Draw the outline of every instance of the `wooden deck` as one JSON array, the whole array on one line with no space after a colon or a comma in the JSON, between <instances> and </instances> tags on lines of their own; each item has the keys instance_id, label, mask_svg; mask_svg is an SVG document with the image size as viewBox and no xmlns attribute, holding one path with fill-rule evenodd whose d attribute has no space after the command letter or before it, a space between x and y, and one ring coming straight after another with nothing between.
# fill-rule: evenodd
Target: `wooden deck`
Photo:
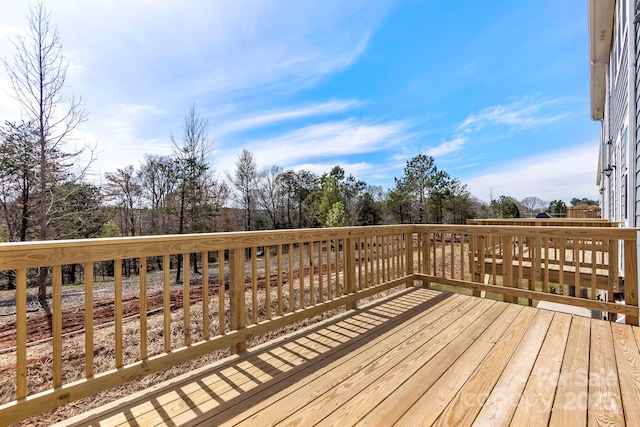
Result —
<instances>
[{"instance_id":1,"label":"wooden deck","mask_svg":"<svg viewBox=\"0 0 640 427\"><path fill-rule=\"evenodd\" d=\"M64 425L137 425L141 426L224 425L491 425L623 425L640 426L640 328L489 300L416 288L268 344L137 394L64 422Z\"/></svg>"}]
</instances>

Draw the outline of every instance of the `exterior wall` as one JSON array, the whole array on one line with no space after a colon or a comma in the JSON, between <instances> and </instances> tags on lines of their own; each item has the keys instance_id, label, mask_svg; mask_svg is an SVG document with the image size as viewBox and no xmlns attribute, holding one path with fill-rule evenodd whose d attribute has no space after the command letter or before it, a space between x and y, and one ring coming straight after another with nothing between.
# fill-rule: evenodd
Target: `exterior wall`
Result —
<instances>
[{"instance_id":1,"label":"exterior wall","mask_svg":"<svg viewBox=\"0 0 640 427\"><path fill-rule=\"evenodd\" d=\"M617 221L624 221L629 219L629 210L628 147L629 133L628 129L629 119L629 66L628 21L627 16L628 0L616 1L610 58L608 69L604 119L602 123L601 148L601 185L604 190L602 199L603 217ZM634 194L640 194L640 188L634 184ZM630 220L627 224L633 226L637 221ZM609 174L604 172L608 167L612 168ZM639 116L640 110L635 109L634 113ZM632 84L638 85L637 78ZM640 162L636 157L636 163ZM633 199L638 200L638 196Z\"/></svg>"},{"instance_id":2,"label":"exterior wall","mask_svg":"<svg viewBox=\"0 0 640 427\"><path fill-rule=\"evenodd\" d=\"M635 77L634 81L635 93L634 101L635 107L635 124L634 129L630 130L629 137L630 144L635 145L635 150L632 150L636 153L635 160L634 175L630 181L630 190L628 195L630 203L635 203L635 221L629 225L637 227L640 223L640 160L639 156L640 150L640 141L638 138L640 131L638 127L640 124L640 51L637 46L640 46L640 31L635 31L635 50L632 54L634 59L635 67Z\"/></svg>"}]
</instances>

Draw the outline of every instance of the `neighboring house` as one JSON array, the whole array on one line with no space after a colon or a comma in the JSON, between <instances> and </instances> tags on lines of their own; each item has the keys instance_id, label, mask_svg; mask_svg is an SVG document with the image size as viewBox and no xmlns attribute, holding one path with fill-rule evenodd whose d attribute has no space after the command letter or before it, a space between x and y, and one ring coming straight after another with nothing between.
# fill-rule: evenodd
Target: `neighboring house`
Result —
<instances>
[{"instance_id":1,"label":"neighboring house","mask_svg":"<svg viewBox=\"0 0 640 427\"><path fill-rule=\"evenodd\" d=\"M574 219L582 218L586 218L590 219L595 218L602 218L601 210L600 206L583 204L579 204L571 208L567 209L566 216L568 218L576 218Z\"/></svg>"},{"instance_id":2,"label":"neighboring house","mask_svg":"<svg viewBox=\"0 0 640 427\"><path fill-rule=\"evenodd\" d=\"M591 119L601 121L601 132L599 153L597 183L600 193L600 202L603 218L620 221L629 226L634 227L640 224L640 179L637 174L640 166L637 125L640 123L638 93L640 70L638 66L638 28L634 21L636 13L636 0L588 0L591 110Z\"/></svg>"}]
</instances>

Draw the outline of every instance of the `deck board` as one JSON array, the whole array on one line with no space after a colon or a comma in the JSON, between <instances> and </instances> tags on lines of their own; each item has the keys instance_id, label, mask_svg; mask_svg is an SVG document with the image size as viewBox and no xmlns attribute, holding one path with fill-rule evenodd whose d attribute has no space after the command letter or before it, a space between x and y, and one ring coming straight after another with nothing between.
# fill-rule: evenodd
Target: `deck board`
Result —
<instances>
[{"instance_id":1,"label":"deck board","mask_svg":"<svg viewBox=\"0 0 640 427\"><path fill-rule=\"evenodd\" d=\"M416 288L375 304L356 310L207 367L200 369L69 420L60 424L105 426L272 425L558 425L615 424L640 425L640 328L473 297Z\"/></svg>"},{"instance_id":2,"label":"deck board","mask_svg":"<svg viewBox=\"0 0 640 427\"><path fill-rule=\"evenodd\" d=\"M511 423L513 427L522 425L533 426L544 426L548 425L566 345L571 321L571 315L564 313L555 313L544 342L520 399Z\"/></svg>"}]
</instances>

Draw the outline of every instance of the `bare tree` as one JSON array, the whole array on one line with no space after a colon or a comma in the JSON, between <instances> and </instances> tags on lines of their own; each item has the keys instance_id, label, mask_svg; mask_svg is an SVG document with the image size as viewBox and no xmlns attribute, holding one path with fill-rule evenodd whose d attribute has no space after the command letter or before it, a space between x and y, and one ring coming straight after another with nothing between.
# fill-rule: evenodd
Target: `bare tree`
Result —
<instances>
[{"instance_id":1,"label":"bare tree","mask_svg":"<svg viewBox=\"0 0 640 427\"><path fill-rule=\"evenodd\" d=\"M52 180L47 178L56 171L51 167L58 168L60 163L51 161L52 153L60 152L61 146L69 139L70 135L86 118L87 114L80 99L65 94L65 88L68 64L62 53L62 46L57 28L50 23L50 15L40 0L27 14L28 24L26 35L17 38L14 44L16 52L11 61L2 59L11 82L15 99L20 103L28 120L33 122L39 133L39 155L40 159L39 170L40 197L39 202L39 238L44 241L47 237L48 206L52 206L50 188ZM41 303L46 306L46 269L42 269L39 282L39 298ZM80 156L78 151L69 156Z\"/></svg>"},{"instance_id":2,"label":"bare tree","mask_svg":"<svg viewBox=\"0 0 640 427\"><path fill-rule=\"evenodd\" d=\"M526 209L528 214L533 216L535 213L543 212L547 209L548 205L547 203L538 197L534 196L530 196L524 198L520 201L521 205Z\"/></svg>"},{"instance_id":3,"label":"bare tree","mask_svg":"<svg viewBox=\"0 0 640 427\"><path fill-rule=\"evenodd\" d=\"M138 172L138 179L140 183L143 198L145 202L144 207L150 209L151 213L150 218L150 228L149 232L153 234L168 233L167 226L167 200L169 196L175 189L175 183L174 160L169 156L164 156L145 154L143 163Z\"/></svg>"},{"instance_id":4,"label":"bare tree","mask_svg":"<svg viewBox=\"0 0 640 427\"><path fill-rule=\"evenodd\" d=\"M209 166L207 162L211 152L211 147L208 137L208 121L200 116L196 109L195 104L192 105L185 115L183 124L181 140L176 140L172 134L171 139L174 147L175 161L175 171L178 184L178 233L202 231L203 222L207 217L206 213L208 201L205 196L209 193L206 188L212 183L208 180ZM182 258L178 255L178 264L176 276L176 282L180 281ZM192 265L195 273L197 273L197 265L194 253ZM185 272L185 279L188 280L188 272Z\"/></svg>"},{"instance_id":5,"label":"bare tree","mask_svg":"<svg viewBox=\"0 0 640 427\"><path fill-rule=\"evenodd\" d=\"M252 153L246 149L241 152L236 163L236 169L234 175L229 178L236 190L235 197L236 202L244 212L244 229L249 232L253 227L253 213L256 207L256 193L259 174L258 175L257 166Z\"/></svg>"},{"instance_id":6,"label":"bare tree","mask_svg":"<svg viewBox=\"0 0 640 427\"><path fill-rule=\"evenodd\" d=\"M271 223L271 228L276 229L281 229L283 205L283 193L279 178L283 170L278 166L274 165L267 168L260 173L260 179L257 185L256 193L259 205L264 211Z\"/></svg>"},{"instance_id":7,"label":"bare tree","mask_svg":"<svg viewBox=\"0 0 640 427\"><path fill-rule=\"evenodd\" d=\"M120 228L123 236L136 236L136 227L140 227L136 220L136 214L140 212L141 198L141 188L138 176L132 164L122 169L118 168L115 173L105 173L106 184L104 188L107 199L115 203L120 215Z\"/></svg>"}]
</instances>

